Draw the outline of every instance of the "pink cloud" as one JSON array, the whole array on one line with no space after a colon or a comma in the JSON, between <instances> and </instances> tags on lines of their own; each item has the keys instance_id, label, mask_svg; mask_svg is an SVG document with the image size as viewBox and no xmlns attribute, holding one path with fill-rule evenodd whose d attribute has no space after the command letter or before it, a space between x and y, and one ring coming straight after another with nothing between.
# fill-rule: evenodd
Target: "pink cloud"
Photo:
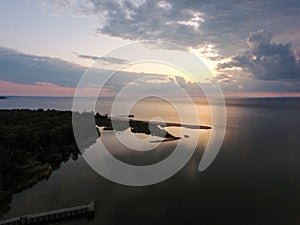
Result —
<instances>
[{"instance_id":1,"label":"pink cloud","mask_svg":"<svg viewBox=\"0 0 300 225\"><path fill-rule=\"evenodd\" d=\"M4 95L9 96L9 95L24 96L74 96L74 94L76 89L77 88L60 86L55 84L44 82L37 82L34 84L24 84L11 82L0 80L0 95ZM97 89L95 88L84 88L85 95L87 96L91 96L94 94L92 93L97 93ZM112 93L107 90L102 90L101 95L110 96L114 94Z\"/></svg>"}]
</instances>

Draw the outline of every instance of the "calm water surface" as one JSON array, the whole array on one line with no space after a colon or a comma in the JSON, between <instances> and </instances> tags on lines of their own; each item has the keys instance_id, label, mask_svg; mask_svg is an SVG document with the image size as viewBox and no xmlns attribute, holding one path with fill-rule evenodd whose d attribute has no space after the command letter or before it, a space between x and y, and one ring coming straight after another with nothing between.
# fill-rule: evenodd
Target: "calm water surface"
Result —
<instances>
[{"instance_id":1,"label":"calm water surface","mask_svg":"<svg viewBox=\"0 0 300 225\"><path fill-rule=\"evenodd\" d=\"M59 170L54 171L47 181L42 181L30 188L14 195L11 204L11 208L6 216L8 217L65 206L79 204L90 198L96 199L96 210L95 219L91 221L81 220L73 221L67 224L210 224L280 224L285 225L300 224L300 112L300 99L282 98L284 99L231 99L226 101L227 105L228 122L224 143L216 159L208 169L200 173L197 168L210 132L202 130L196 151L187 165L173 177L161 183L145 187L128 187L110 182L96 174L87 164L81 156L77 161L70 160L63 164ZM176 145L176 141L164 143L154 151L146 153L147 155L131 152L125 153L116 141L113 132L105 132L101 137L102 141L107 142L121 160L139 164L147 163L162 159L168 155ZM63 110L71 109L72 98L13 97L10 99L0 101L0 108L53 108ZM155 99L150 99L136 105L132 112L140 119L148 119L154 116L158 116L173 122L178 121L178 116L173 108L168 104ZM209 125L211 121L209 107L202 99L195 99L197 109L200 113L200 123ZM109 112L111 101L107 99L97 106L97 111L104 113ZM183 101L177 104L185 104Z\"/></svg>"}]
</instances>

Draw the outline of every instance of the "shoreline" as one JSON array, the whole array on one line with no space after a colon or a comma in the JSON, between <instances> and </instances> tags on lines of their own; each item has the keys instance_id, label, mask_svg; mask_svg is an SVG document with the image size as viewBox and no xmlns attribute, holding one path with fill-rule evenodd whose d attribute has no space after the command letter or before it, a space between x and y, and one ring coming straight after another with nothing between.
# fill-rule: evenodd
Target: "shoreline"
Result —
<instances>
[{"instance_id":1,"label":"shoreline","mask_svg":"<svg viewBox=\"0 0 300 225\"><path fill-rule=\"evenodd\" d=\"M163 128L170 126L183 127L193 129L212 129L209 126L168 123L165 124L158 122L135 120L131 119L127 120L115 120L110 118L106 115L92 112L84 113L72 113L72 111L48 110L39 109L35 110L27 109L0 109L0 162L2 165L0 172L0 180L5 181L0 186L0 203L10 199L13 194L36 183L40 180L47 179L51 176L52 172L60 168L61 164L71 159L76 160L81 153L79 150L74 136L72 118L78 116L78 124L84 124L80 136L84 149L86 149L94 143L101 135L100 131L97 127L101 127L105 130L110 130L123 131L129 128L132 133L141 133L163 138L157 142L166 142L178 140L184 137L177 137ZM85 123L91 119L95 119L95 123ZM10 204L8 202L3 205Z\"/></svg>"}]
</instances>

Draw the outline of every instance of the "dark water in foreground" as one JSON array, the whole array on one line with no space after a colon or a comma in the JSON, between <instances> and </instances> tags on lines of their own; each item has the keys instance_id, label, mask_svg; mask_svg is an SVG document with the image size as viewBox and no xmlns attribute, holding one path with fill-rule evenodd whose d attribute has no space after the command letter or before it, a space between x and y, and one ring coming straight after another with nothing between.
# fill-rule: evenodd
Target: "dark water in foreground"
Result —
<instances>
[{"instance_id":1,"label":"dark water in foreground","mask_svg":"<svg viewBox=\"0 0 300 225\"><path fill-rule=\"evenodd\" d=\"M69 160L46 181L41 181L33 187L15 195L12 200L10 210L6 216L8 217L65 206L79 204L92 197L96 202L96 212L95 219L89 222L82 220L74 220L70 224L213 224L269 224L296 225L300 224L300 113L300 99L232 99L227 101L228 122L224 143L216 159L208 169L201 173L196 170L204 149L205 141L200 141L193 157L187 165L173 177L161 183L145 187L128 187L110 182L96 174L81 157L76 161ZM68 109L71 99L39 99L33 100L24 98L19 106L13 105L6 100L0 102L0 108L13 107L45 108L59 105L58 109ZM168 142L158 150L158 155L165 154L164 149L169 149L175 146L177 142ZM110 138L111 133L107 132L101 138ZM199 102L199 109L207 107ZM32 105L26 105L26 101L30 101ZM203 131L205 135L209 135L209 131Z\"/></svg>"}]
</instances>

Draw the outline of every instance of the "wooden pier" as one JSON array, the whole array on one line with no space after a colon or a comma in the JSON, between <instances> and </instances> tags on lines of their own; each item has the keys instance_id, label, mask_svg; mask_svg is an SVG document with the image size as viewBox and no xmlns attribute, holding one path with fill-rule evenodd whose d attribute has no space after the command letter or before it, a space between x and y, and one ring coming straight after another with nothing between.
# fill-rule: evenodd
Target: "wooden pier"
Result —
<instances>
[{"instance_id":1,"label":"wooden pier","mask_svg":"<svg viewBox=\"0 0 300 225\"><path fill-rule=\"evenodd\" d=\"M60 221L62 220L66 220L78 217L82 217L85 216L89 218L93 217L95 212L95 204L93 200L87 203L87 204L78 206L59 209L49 211L45 212L30 214L0 221L0 225L25 225L38 224L42 224Z\"/></svg>"}]
</instances>

